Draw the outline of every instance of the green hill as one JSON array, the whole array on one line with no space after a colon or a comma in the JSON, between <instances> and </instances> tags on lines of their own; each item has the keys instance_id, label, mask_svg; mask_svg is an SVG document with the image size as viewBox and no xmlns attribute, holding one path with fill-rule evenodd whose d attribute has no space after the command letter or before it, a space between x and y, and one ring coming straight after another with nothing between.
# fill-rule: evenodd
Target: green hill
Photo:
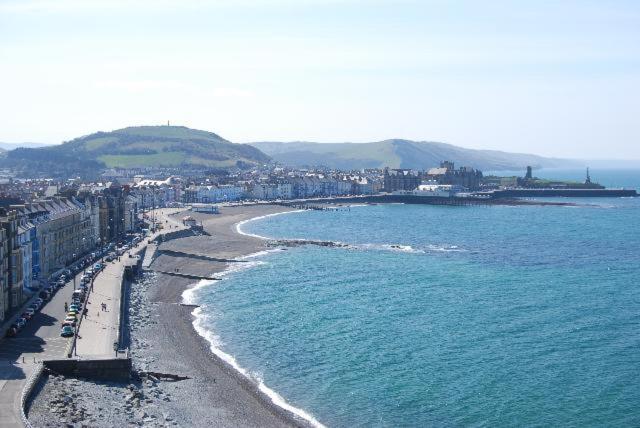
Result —
<instances>
[{"instance_id":1,"label":"green hill","mask_svg":"<svg viewBox=\"0 0 640 428\"><path fill-rule=\"evenodd\" d=\"M4 163L8 162L18 167L22 166L44 171L64 167L75 168L79 170L112 167L206 167L217 168L244 167L269 162L270 158L259 150L249 145L231 143L214 133L177 126L142 126L121 129L109 132L99 132L57 145L39 148L19 148L6 153Z\"/></svg>"},{"instance_id":2,"label":"green hill","mask_svg":"<svg viewBox=\"0 0 640 428\"><path fill-rule=\"evenodd\" d=\"M489 150L475 150L437 142L420 142L397 139L368 143L334 143L292 142L288 143L278 142L257 142L251 144L267 154L280 163L293 166L322 166L341 169L382 168L382 167L424 169L438 165L442 160L450 160L461 166L470 166L485 170L501 170L522 169L529 164L535 168L546 167L577 166L576 161L543 157L529 154L512 153Z\"/></svg>"}]
</instances>

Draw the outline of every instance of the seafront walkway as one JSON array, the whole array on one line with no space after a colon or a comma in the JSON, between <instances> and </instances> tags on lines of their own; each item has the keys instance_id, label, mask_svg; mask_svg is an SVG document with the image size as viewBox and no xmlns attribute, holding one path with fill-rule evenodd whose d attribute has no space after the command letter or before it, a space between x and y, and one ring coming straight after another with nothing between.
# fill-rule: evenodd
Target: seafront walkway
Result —
<instances>
[{"instance_id":1,"label":"seafront walkway","mask_svg":"<svg viewBox=\"0 0 640 428\"><path fill-rule=\"evenodd\" d=\"M134 265L138 260L127 252L113 262L107 262L103 271L94 279L92 289L89 293L89 297L86 306L87 312L79 326L75 348L74 355L81 358L114 357L115 353L114 343L118 342L118 332L120 319L121 291L125 267ZM137 247L131 250L134 255L145 247Z\"/></svg>"},{"instance_id":2,"label":"seafront walkway","mask_svg":"<svg viewBox=\"0 0 640 428\"><path fill-rule=\"evenodd\" d=\"M181 224L168 216L185 209L156 209L156 217L167 225L172 224L171 228L166 227L147 237L116 260L107 264L106 268L97 276L93 283L93 288L89 295L87 307L88 313L80 325L74 354L83 359L102 357L116 357L116 346L120 324L121 290L125 268L134 265L139 262L139 257L148 245L155 245L148 243L160 235L186 228Z\"/></svg>"},{"instance_id":3,"label":"seafront walkway","mask_svg":"<svg viewBox=\"0 0 640 428\"><path fill-rule=\"evenodd\" d=\"M15 428L23 426L21 415L21 395L27 380L36 367L36 363L49 359L65 358L73 340L60 337L60 324L65 317L64 304L70 301L74 288L74 282L70 281L56 293L53 297L32 319L16 338L8 339L0 338L0 428ZM186 228L181 224L168 216L186 209L157 209L156 216L166 225L172 224L171 228L166 227L146 238L124 255L116 263L107 263L107 267L95 277L93 291L89 293L88 315L82 322L78 331L79 338L76 344L78 357L88 359L104 356L115 356L113 345L118 337L122 277L126 265L136 263L138 259L129 257L129 253L136 255L142 252L150 241L162 234ZM80 284L81 271L76 277L76 284ZM101 311L101 303L106 303L106 311Z\"/></svg>"}]
</instances>

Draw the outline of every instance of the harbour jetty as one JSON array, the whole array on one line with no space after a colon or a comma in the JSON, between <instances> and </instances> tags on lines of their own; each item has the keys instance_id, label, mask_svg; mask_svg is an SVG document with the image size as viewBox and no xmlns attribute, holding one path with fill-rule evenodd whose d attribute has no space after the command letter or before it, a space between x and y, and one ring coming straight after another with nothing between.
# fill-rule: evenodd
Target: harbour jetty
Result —
<instances>
[{"instance_id":1,"label":"harbour jetty","mask_svg":"<svg viewBox=\"0 0 640 428\"><path fill-rule=\"evenodd\" d=\"M592 197L637 197L639 193L634 189L583 189L561 188L516 188L514 189L502 189L478 194L483 195L487 194L493 199L528 197Z\"/></svg>"},{"instance_id":2,"label":"harbour jetty","mask_svg":"<svg viewBox=\"0 0 640 428\"><path fill-rule=\"evenodd\" d=\"M577 205L577 202L522 199L526 198L553 198L557 197L572 198L637 197L639 193L634 189L594 189L544 188L514 188L458 194L451 194L451 196L424 196L414 195L409 192L399 193L384 193L371 195L327 197L282 201L277 204L297 209L318 210L335 210L337 207L328 207L322 204L362 204L395 203L455 206L482 205L531 205L570 206Z\"/></svg>"},{"instance_id":3,"label":"harbour jetty","mask_svg":"<svg viewBox=\"0 0 640 428\"><path fill-rule=\"evenodd\" d=\"M408 195L380 194L374 195L343 197L337 197L317 198L305 201L285 201L278 203L280 205L298 209L316 209L317 204L378 204L393 203L414 204L437 205L447 206L496 205L528 205L571 206L578 205L574 202L558 201L539 201L505 197L501 198L495 198L479 196L459 197L419 197Z\"/></svg>"}]
</instances>

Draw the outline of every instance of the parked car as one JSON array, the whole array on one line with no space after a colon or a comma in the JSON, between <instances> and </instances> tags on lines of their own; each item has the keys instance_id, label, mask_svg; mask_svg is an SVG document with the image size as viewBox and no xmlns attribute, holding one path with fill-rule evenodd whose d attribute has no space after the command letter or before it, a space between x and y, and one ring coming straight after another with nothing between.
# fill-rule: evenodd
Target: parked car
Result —
<instances>
[{"instance_id":1,"label":"parked car","mask_svg":"<svg viewBox=\"0 0 640 428\"><path fill-rule=\"evenodd\" d=\"M24 318L22 317L17 319L15 324L18 326L18 329L23 329L27 322L28 321Z\"/></svg>"},{"instance_id":2,"label":"parked car","mask_svg":"<svg viewBox=\"0 0 640 428\"><path fill-rule=\"evenodd\" d=\"M15 328L13 325L7 330L7 331L5 336L8 338L14 337L17 335L18 331L17 325Z\"/></svg>"},{"instance_id":3,"label":"parked car","mask_svg":"<svg viewBox=\"0 0 640 428\"><path fill-rule=\"evenodd\" d=\"M74 334L74 328L68 325L66 325L61 328L61 333L59 334L63 337L72 337Z\"/></svg>"},{"instance_id":4,"label":"parked car","mask_svg":"<svg viewBox=\"0 0 640 428\"><path fill-rule=\"evenodd\" d=\"M33 313L30 313L25 311L21 314L22 318L26 319L27 321L31 319L33 317Z\"/></svg>"},{"instance_id":5,"label":"parked car","mask_svg":"<svg viewBox=\"0 0 640 428\"><path fill-rule=\"evenodd\" d=\"M76 323L77 323L77 319L74 317L68 316L64 319L63 323L69 323L75 327Z\"/></svg>"},{"instance_id":6,"label":"parked car","mask_svg":"<svg viewBox=\"0 0 640 428\"><path fill-rule=\"evenodd\" d=\"M42 298L38 298L34 300L34 303L38 304L40 307L44 304L44 300Z\"/></svg>"}]
</instances>

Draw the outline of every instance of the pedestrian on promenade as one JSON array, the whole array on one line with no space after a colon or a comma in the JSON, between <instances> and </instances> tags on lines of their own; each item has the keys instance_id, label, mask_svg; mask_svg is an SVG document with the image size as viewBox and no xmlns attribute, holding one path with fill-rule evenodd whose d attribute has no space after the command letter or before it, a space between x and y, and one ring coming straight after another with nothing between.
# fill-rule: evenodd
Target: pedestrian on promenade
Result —
<instances>
[{"instance_id":1,"label":"pedestrian on promenade","mask_svg":"<svg viewBox=\"0 0 640 428\"><path fill-rule=\"evenodd\" d=\"M68 305L66 301L64 304L64 309L65 313L68 312Z\"/></svg>"}]
</instances>

